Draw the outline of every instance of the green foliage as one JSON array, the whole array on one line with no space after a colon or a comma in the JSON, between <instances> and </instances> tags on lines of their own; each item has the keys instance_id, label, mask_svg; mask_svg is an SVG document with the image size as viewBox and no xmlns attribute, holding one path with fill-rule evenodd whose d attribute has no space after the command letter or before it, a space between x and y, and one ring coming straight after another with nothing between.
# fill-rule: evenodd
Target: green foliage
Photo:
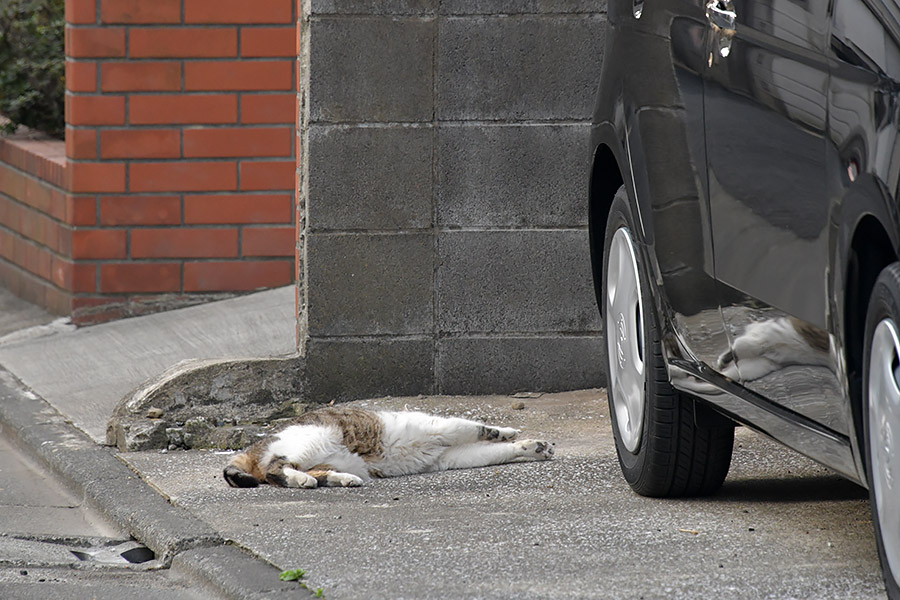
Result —
<instances>
[{"instance_id":1,"label":"green foliage","mask_svg":"<svg viewBox=\"0 0 900 600\"><path fill-rule=\"evenodd\" d=\"M64 38L65 27L64 0L0 0L0 113L12 122L5 129L12 130L20 124L60 137L64 135L65 128L64 115L65 71Z\"/></svg>"},{"instance_id":2,"label":"green foliage","mask_svg":"<svg viewBox=\"0 0 900 600\"><path fill-rule=\"evenodd\" d=\"M302 569L284 570L280 575L280 580L285 581L297 581L301 580L305 576L307 572Z\"/></svg>"},{"instance_id":3,"label":"green foliage","mask_svg":"<svg viewBox=\"0 0 900 600\"><path fill-rule=\"evenodd\" d=\"M300 581L306 576L307 571L300 569L294 569L292 570L287 570L282 572L279 577L281 581L295 581L300 582L300 586L305 589L309 589L306 583ZM320 587L315 591L314 596L316 598L325 598L323 588Z\"/></svg>"}]
</instances>

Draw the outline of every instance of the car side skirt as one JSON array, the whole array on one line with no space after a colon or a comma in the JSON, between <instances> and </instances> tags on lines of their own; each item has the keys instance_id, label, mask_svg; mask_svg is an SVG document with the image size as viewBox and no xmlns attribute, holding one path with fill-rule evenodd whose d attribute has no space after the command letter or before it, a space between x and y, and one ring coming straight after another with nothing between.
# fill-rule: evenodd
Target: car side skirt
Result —
<instances>
[{"instance_id":1,"label":"car side skirt","mask_svg":"<svg viewBox=\"0 0 900 600\"><path fill-rule=\"evenodd\" d=\"M860 476L849 438L821 425L802 415L787 409L735 383L704 366L681 359L669 357L668 368L673 387L702 399L727 416L783 444L865 487L865 478Z\"/></svg>"}]
</instances>

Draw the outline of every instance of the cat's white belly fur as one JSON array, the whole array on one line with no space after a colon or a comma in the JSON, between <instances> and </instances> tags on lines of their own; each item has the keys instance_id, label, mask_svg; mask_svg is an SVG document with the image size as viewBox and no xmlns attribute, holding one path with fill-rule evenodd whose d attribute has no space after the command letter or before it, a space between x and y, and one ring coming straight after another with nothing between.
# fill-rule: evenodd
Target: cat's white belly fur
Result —
<instances>
[{"instance_id":1,"label":"cat's white belly fur","mask_svg":"<svg viewBox=\"0 0 900 600\"><path fill-rule=\"evenodd\" d=\"M371 468L386 477L434 471L439 469L439 461L448 448L459 443L459 438L467 428L471 429L471 423L463 420L442 418L418 412L380 412L379 416L384 424L383 445L383 459L372 461ZM514 436L516 430L509 429L509 435Z\"/></svg>"},{"instance_id":2,"label":"cat's white belly fur","mask_svg":"<svg viewBox=\"0 0 900 600\"><path fill-rule=\"evenodd\" d=\"M360 456L351 452L343 445L341 432L336 428L313 425L293 425L276 434L276 440L270 446L263 460L267 462L277 456L281 456L305 470L321 464L331 465L337 471L354 474L365 480L369 480L369 466Z\"/></svg>"}]
</instances>

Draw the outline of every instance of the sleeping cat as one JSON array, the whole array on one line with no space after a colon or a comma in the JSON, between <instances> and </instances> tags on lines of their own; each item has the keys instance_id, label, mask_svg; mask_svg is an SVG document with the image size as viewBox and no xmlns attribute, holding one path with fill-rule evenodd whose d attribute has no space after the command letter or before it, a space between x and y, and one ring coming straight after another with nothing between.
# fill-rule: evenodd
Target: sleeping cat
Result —
<instances>
[{"instance_id":1,"label":"sleeping cat","mask_svg":"<svg viewBox=\"0 0 900 600\"><path fill-rule=\"evenodd\" d=\"M344 407L322 409L302 415L292 425L254 444L230 460L224 471L225 480L233 487L257 487L262 481L283 487L312 488L319 486L358 486L372 477L384 477L494 465L518 460L548 460L553 454L552 444L544 441L527 440L513 441L519 432L511 428L490 426L459 418L445 418L418 412L386 412Z\"/></svg>"}]
</instances>

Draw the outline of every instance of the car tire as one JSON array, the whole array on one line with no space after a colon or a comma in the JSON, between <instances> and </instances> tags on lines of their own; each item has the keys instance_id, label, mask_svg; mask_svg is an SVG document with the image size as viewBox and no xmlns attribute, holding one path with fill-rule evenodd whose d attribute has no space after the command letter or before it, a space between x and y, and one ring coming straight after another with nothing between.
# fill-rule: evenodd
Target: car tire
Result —
<instances>
[{"instance_id":1,"label":"car tire","mask_svg":"<svg viewBox=\"0 0 900 600\"><path fill-rule=\"evenodd\" d=\"M605 363L610 412L618 459L625 478L634 491L643 496L664 497L708 495L720 488L729 469L733 449L734 425L708 427L699 425L695 413L697 400L671 387L659 340L659 321L649 284L649 273L624 185L617 192L608 217L604 244L601 310L603 314L608 350Z\"/></svg>"},{"instance_id":2,"label":"car tire","mask_svg":"<svg viewBox=\"0 0 900 600\"><path fill-rule=\"evenodd\" d=\"M900 599L900 493L900 447L900 414L900 263L893 263L883 270L876 281L867 310L863 370L863 416L867 481L877 545L888 597L893 600Z\"/></svg>"}]
</instances>

